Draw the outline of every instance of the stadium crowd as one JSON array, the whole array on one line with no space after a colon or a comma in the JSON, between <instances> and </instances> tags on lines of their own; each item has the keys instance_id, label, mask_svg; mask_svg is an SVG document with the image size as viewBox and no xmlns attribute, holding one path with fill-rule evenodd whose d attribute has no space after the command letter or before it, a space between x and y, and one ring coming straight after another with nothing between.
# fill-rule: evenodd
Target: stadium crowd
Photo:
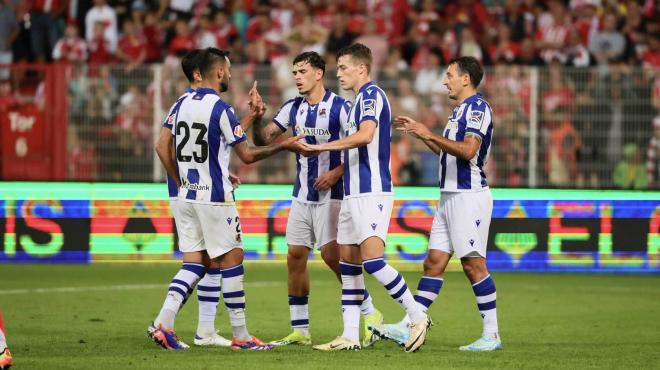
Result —
<instances>
[{"instance_id":1,"label":"stadium crowd","mask_svg":"<svg viewBox=\"0 0 660 370\"><path fill-rule=\"evenodd\" d=\"M333 71L336 51L356 41L365 44L373 51L375 76L391 97L394 113L416 113L430 128L441 130L450 111L442 83L446 62L457 56L475 56L488 68L483 92L493 106L498 129L488 170L491 183L497 186L529 186L530 122L535 114L539 125L538 186L564 187L660 188L660 21L660 0L424 0L272 1L190 0L92 0L0 0L0 64L30 62L69 64L70 125L75 134L70 135L71 179L150 180L138 177L150 173L153 129L150 105L154 87L149 63L162 63L166 69L165 99L174 99L183 89L183 78L176 72L180 57L193 48L216 47L229 50L236 70L231 97L241 99L254 79L264 82L271 117L282 102L297 93L290 71L292 58L303 50L315 50L324 56L328 64L328 86L338 92ZM432 185L437 179L437 158L406 137L395 136L392 163L395 184ZM238 172L249 182L290 182L293 177L293 160L279 171L272 171L274 165L245 167ZM12 83L7 69L0 69L0 111L12 101ZM120 163L109 158L135 157L136 177L126 174ZM532 107L534 74L537 78L539 107ZM539 67L537 76L529 66Z\"/></svg>"}]
</instances>

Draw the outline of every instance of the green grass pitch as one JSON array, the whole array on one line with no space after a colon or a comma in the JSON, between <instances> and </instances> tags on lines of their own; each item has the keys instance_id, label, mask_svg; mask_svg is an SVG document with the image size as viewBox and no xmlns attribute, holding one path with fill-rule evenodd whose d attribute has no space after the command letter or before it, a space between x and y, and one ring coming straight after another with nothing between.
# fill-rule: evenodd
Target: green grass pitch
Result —
<instances>
[{"instance_id":1,"label":"green grass pitch","mask_svg":"<svg viewBox=\"0 0 660 370\"><path fill-rule=\"evenodd\" d=\"M462 353L456 348L477 338L482 328L474 297L466 278L459 272L447 273L441 295L429 312L436 322L420 352L408 354L391 342L381 342L359 352L321 353L306 347L281 347L269 352L236 352L219 348L197 348L176 352L165 351L146 338L145 329L159 310L169 281L178 268L176 264L94 264L90 265L0 265L0 307L4 312L9 343L15 359L15 369L242 369L295 368L301 369L426 368L530 368L657 368L660 360L660 276L592 274L547 274L493 273L498 292L497 308L504 350L493 353ZM285 264L280 263L246 263L247 320L250 332L268 342L289 333ZM311 271L310 319L313 341L320 344L341 334L340 288L333 276L323 267L313 264ZM372 277L366 277L368 288L388 322L399 320L403 312ZM176 320L177 334L191 345L197 319L197 303L194 295ZM229 335L227 312L221 302L216 323L222 334ZM405 277L410 287L415 288L420 272L405 272Z\"/></svg>"}]
</instances>

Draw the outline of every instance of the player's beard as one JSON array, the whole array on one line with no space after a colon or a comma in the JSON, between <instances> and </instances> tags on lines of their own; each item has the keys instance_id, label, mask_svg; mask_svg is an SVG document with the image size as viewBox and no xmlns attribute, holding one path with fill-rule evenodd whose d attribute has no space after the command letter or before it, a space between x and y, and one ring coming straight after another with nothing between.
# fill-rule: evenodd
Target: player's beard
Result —
<instances>
[{"instance_id":1,"label":"player's beard","mask_svg":"<svg viewBox=\"0 0 660 370\"><path fill-rule=\"evenodd\" d=\"M229 85L229 79L225 77L223 77L223 79L220 83L220 92L224 92L228 91Z\"/></svg>"}]
</instances>

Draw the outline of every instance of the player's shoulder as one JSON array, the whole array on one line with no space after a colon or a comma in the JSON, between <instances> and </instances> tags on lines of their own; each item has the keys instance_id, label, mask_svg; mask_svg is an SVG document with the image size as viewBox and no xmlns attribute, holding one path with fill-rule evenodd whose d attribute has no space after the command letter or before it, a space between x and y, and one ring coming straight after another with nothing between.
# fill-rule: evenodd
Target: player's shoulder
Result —
<instances>
[{"instance_id":1,"label":"player's shoulder","mask_svg":"<svg viewBox=\"0 0 660 370\"><path fill-rule=\"evenodd\" d=\"M331 91L330 92L327 99L326 98L327 103L331 105L333 107L342 107L347 105L350 107L351 103L350 101L339 95Z\"/></svg>"},{"instance_id":2,"label":"player's shoulder","mask_svg":"<svg viewBox=\"0 0 660 370\"><path fill-rule=\"evenodd\" d=\"M286 101L281 105L280 110L292 107L293 105L302 100L302 97L298 96L298 97L293 98Z\"/></svg>"},{"instance_id":3,"label":"player's shoulder","mask_svg":"<svg viewBox=\"0 0 660 370\"><path fill-rule=\"evenodd\" d=\"M487 109L491 110L490 104L479 93L467 102L471 110L484 111Z\"/></svg>"},{"instance_id":4,"label":"player's shoulder","mask_svg":"<svg viewBox=\"0 0 660 370\"><path fill-rule=\"evenodd\" d=\"M364 99L365 98L374 98L380 95L384 96L386 95L383 89L378 86L375 82L371 81L365 86L361 92Z\"/></svg>"}]
</instances>

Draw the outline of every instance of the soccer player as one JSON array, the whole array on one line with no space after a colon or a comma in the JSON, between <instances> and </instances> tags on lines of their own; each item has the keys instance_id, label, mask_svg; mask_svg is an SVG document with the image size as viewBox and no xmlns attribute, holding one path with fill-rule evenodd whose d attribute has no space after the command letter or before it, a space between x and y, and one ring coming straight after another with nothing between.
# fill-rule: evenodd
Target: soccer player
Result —
<instances>
[{"instance_id":1,"label":"soccer player","mask_svg":"<svg viewBox=\"0 0 660 370\"><path fill-rule=\"evenodd\" d=\"M288 148L302 136L291 137L281 143L259 148L250 146L232 107L220 98L219 93L227 91L230 77L230 62L226 54L219 54L213 50L207 49L201 52L197 60L202 82L194 92L179 102L173 121L174 143L168 141L170 146L160 158L169 175L178 185L179 218L180 244L191 246L193 250L206 250L213 263L217 263L220 268L221 282L223 298L228 311L233 333L231 349L264 350L273 348L248 333L245 317L245 294L243 288L243 254L240 221L234 202L233 188L228 175L229 156L232 147L243 162L252 163ZM189 261L184 254L184 264L173 280L163 308L168 308L167 316L156 320L157 328L152 335L155 341L167 348L177 349L184 348L173 331L174 318L189 288L199 281L203 274L203 267L200 260ZM253 103L252 110L245 120L250 121L248 126L261 117L265 110L262 104L256 107ZM173 146L176 151L176 161L168 154Z\"/></svg>"},{"instance_id":2,"label":"soccer player","mask_svg":"<svg viewBox=\"0 0 660 370\"><path fill-rule=\"evenodd\" d=\"M199 254L206 271L204 276L197 285L198 299L198 325L194 341L194 345L230 347L231 342L217 333L214 324L219 300L221 279L219 266L211 266L207 251L192 251L185 249L191 246L183 246L181 252L198 256L188 256L188 261L192 258L199 259ZM176 110L181 100L193 92L201 84L201 76L196 59L203 50L195 49L185 55L181 61L181 67L190 84L169 110L161 129L157 144L157 150L159 154L167 155L169 144L172 139L172 128ZM167 183L171 208L176 224L178 217L178 189L175 181L168 174ZM147 329L147 334L151 338L156 327L153 322ZM230 179L233 185L237 187L240 182L236 177L230 174ZM193 286L191 286L183 300L181 306L183 306L192 292ZM169 153L174 159L174 152ZM250 91L251 96L254 91Z\"/></svg>"},{"instance_id":3,"label":"soccer player","mask_svg":"<svg viewBox=\"0 0 660 370\"><path fill-rule=\"evenodd\" d=\"M339 249L337 243L337 222L343 194L341 179L343 172L340 152L326 152L308 157L296 153L297 170L292 203L286 228L288 281L288 295L292 333L281 339L270 343L274 345L311 344L309 328L308 297L310 289L307 261L312 248L319 248L322 259L333 271L341 283L341 274L339 266ZM270 123L261 130L260 137L267 145L290 128L296 133L304 133L306 143L325 143L339 139L343 133L341 127L346 125L350 103L324 87L325 61L317 52L304 52L293 60L293 74L300 96L285 103ZM363 335L363 346L371 345L376 338L366 325L371 323L380 324L384 320L381 312L374 308L371 297L365 289L364 300L359 308L364 316Z\"/></svg>"},{"instance_id":4,"label":"soccer player","mask_svg":"<svg viewBox=\"0 0 660 370\"><path fill-rule=\"evenodd\" d=\"M401 274L384 261L384 249L393 203L393 198L390 168L390 123L391 117L389 103L385 94L370 78L372 58L370 48L358 43L340 50L337 55L337 76L342 88L356 93L355 104L351 107L347 124L343 127L345 138L321 144L299 143L309 151L344 151L344 194L339 215L337 241L340 246L340 268L342 279L342 307L344 327L343 334L331 342L313 347L318 350L328 351L343 350L359 350L358 331L360 314L359 307L363 300L365 288L362 267L385 286L389 293L406 311L412 319L410 340L406 344L405 351L415 351L422 345L431 322L427 315L417 305Z\"/></svg>"},{"instance_id":5,"label":"soccer player","mask_svg":"<svg viewBox=\"0 0 660 370\"><path fill-rule=\"evenodd\" d=\"M13 359L11 353L7 345L5 333L4 321L3 320L2 311L0 311L0 369L7 369L13 365Z\"/></svg>"},{"instance_id":6,"label":"soccer player","mask_svg":"<svg viewBox=\"0 0 660 370\"><path fill-rule=\"evenodd\" d=\"M494 282L487 269L485 261L489 227L492 213L493 201L483 169L487 161L491 143L493 128L491 107L476 90L483 76L483 68L474 57L460 57L450 61L443 84L448 88L449 98L459 103L450 117L442 136L434 134L424 125L408 117L395 117L395 123L400 125L399 129L421 140L434 152L440 156L439 181L441 193L432 225L429 242L429 252L424 262L424 275L419 282L416 300L425 312L437 297L443 284L442 276L452 255L459 257L465 274L471 283L483 324L482 337L469 345L459 347L465 351L490 351L503 348L499 337L496 310L496 291ZM401 343L408 341L408 333L405 327L409 319L405 318L400 324L374 325L374 332Z\"/></svg>"}]
</instances>

